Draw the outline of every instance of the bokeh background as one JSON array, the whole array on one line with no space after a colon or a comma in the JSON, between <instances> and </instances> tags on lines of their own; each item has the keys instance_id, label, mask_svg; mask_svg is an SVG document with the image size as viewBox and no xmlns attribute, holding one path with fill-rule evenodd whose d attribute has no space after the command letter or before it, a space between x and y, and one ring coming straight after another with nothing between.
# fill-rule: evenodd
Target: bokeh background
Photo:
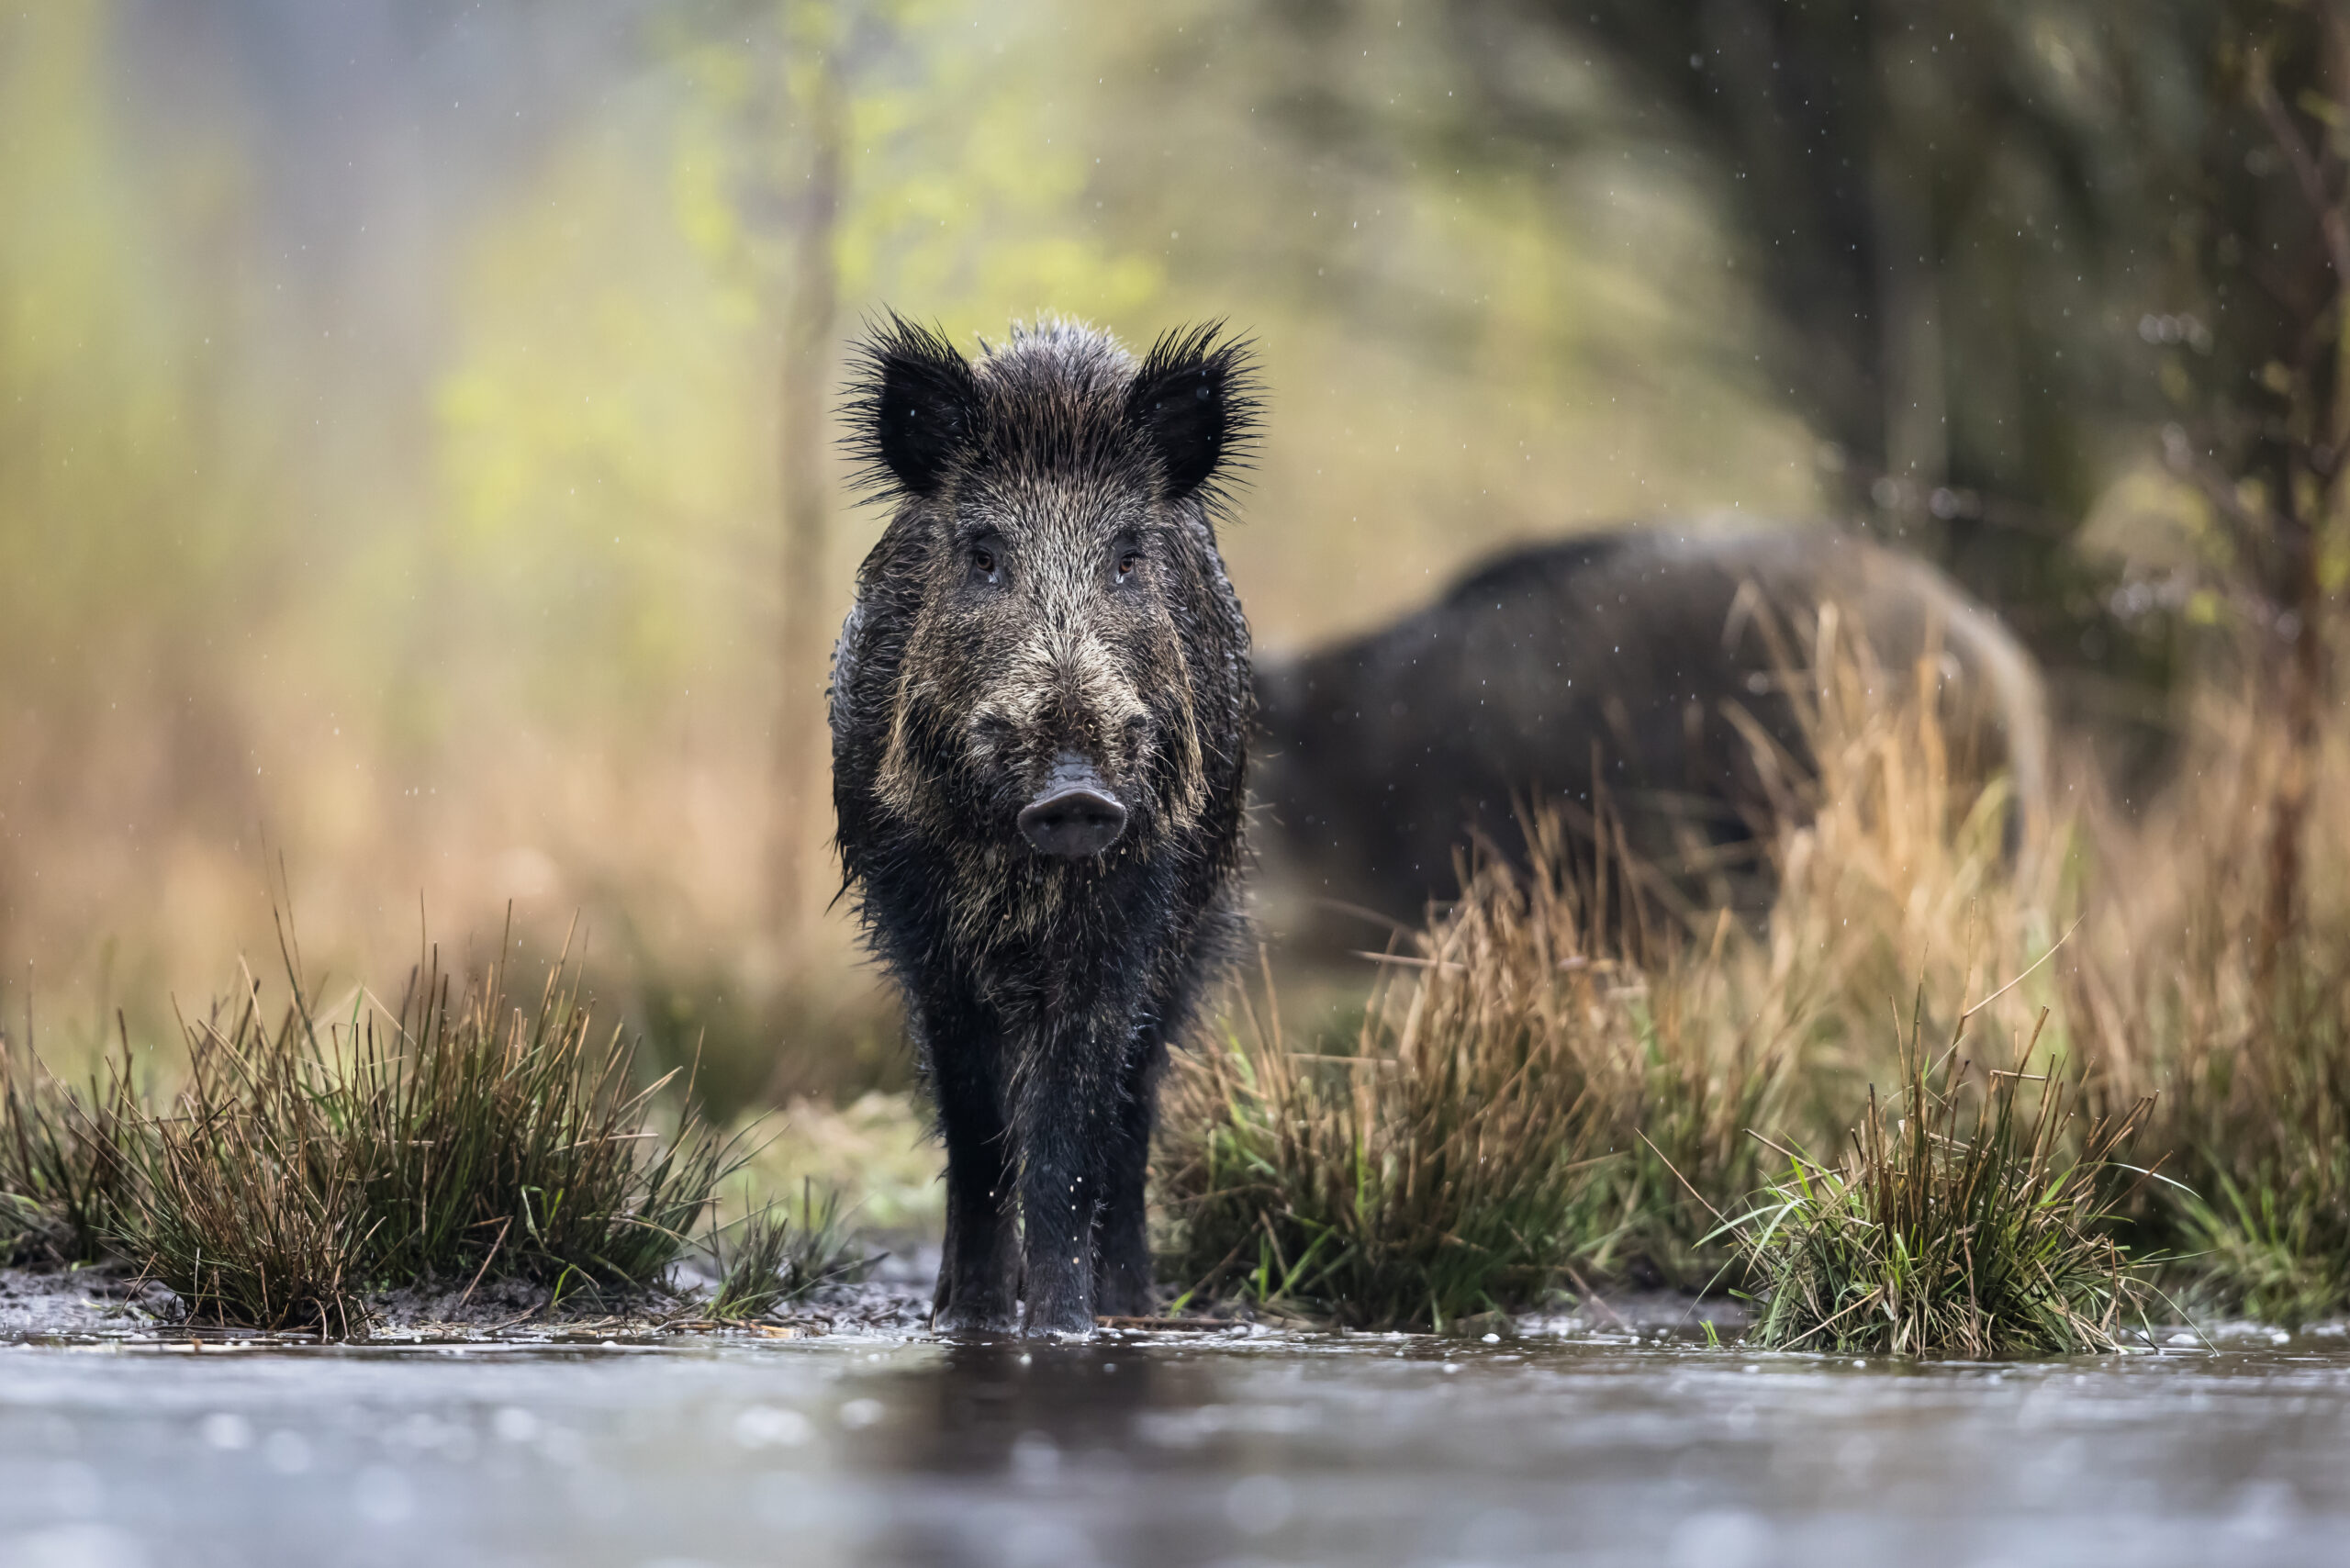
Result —
<instances>
[{"instance_id":1,"label":"bokeh background","mask_svg":"<svg viewBox=\"0 0 2350 1568\"><path fill-rule=\"evenodd\" d=\"M1143 342L1178 322L1220 317L1257 339L1270 395L1266 443L1225 548L1261 646L1278 651L1378 622L1496 545L1611 521L1729 510L1866 528L1943 560L2052 658L2066 711L2128 767L2163 730L2177 630L2199 616L2199 501L2162 457L2213 351L2172 195L2207 140L2210 6L2098 4L1193 0L1132 7L1057 0L42 0L0 16L0 985L53 1053L126 1022L138 1034L277 958L273 905L292 911L308 966L394 986L428 928L448 948L490 953L508 922L532 950L583 949L597 990L669 1061L703 1050L699 1090L721 1108L903 1077L894 1018L832 896L823 658L880 517L850 495L831 413L851 334L885 306L940 323L965 344L1054 310Z\"/></svg>"}]
</instances>

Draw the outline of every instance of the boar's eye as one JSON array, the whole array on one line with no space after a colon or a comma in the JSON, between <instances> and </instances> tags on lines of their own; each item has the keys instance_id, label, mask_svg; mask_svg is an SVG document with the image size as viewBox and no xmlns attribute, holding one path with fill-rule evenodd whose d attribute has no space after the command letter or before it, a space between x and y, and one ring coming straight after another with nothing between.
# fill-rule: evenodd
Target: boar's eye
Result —
<instances>
[{"instance_id":1,"label":"boar's eye","mask_svg":"<svg viewBox=\"0 0 2350 1568\"><path fill-rule=\"evenodd\" d=\"M968 558L971 577L976 580L992 585L1000 582L999 564L995 552L989 546L981 545L971 548Z\"/></svg>"},{"instance_id":2,"label":"boar's eye","mask_svg":"<svg viewBox=\"0 0 2350 1568\"><path fill-rule=\"evenodd\" d=\"M1116 580L1122 584L1129 582L1140 564L1142 557L1139 551L1130 549L1121 553L1116 563Z\"/></svg>"}]
</instances>

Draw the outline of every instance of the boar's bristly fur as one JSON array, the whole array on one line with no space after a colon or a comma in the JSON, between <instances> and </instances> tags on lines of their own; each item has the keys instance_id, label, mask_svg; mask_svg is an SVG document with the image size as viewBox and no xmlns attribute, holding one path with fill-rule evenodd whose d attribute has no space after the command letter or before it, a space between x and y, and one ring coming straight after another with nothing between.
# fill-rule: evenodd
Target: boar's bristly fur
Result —
<instances>
[{"instance_id":1,"label":"boar's bristly fur","mask_svg":"<svg viewBox=\"0 0 2350 1568\"><path fill-rule=\"evenodd\" d=\"M1139 362L1103 333L1046 321L968 361L944 338L893 317L867 339L846 409L867 481L894 509L858 577L856 598L834 654L831 711L839 852L872 947L901 989L947 1152L947 1231L933 1321L943 1329L1013 1329L1060 1333L1090 1331L1095 1315L1146 1312L1152 1300L1143 1191L1158 1073L1237 943L1250 679L1248 628L1218 554L1215 525L1255 409L1246 349L1212 326L1168 336Z\"/></svg>"}]
</instances>

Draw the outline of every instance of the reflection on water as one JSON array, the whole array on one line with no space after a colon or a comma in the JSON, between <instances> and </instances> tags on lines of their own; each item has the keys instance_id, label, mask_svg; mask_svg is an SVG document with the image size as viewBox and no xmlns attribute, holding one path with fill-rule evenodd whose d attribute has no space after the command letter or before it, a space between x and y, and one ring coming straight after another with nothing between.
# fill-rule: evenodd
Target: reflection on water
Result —
<instances>
[{"instance_id":1,"label":"reflection on water","mask_svg":"<svg viewBox=\"0 0 2350 1568\"><path fill-rule=\"evenodd\" d=\"M133 1568L141 1564L835 1564L1028 1565L1664 1563L1742 1568L1899 1556L1902 1568L2000 1563L2340 1563L2350 1552L2350 1344L2337 1337L2078 1363L1942 1368L1591 1341L1468 1346L1405 1339L1230 1339L1171 1337L1075 1347L848 1340L567 1348L166 1349L117 1346L0 1349L0 1568Z\"/></svg>"}]
</instances>

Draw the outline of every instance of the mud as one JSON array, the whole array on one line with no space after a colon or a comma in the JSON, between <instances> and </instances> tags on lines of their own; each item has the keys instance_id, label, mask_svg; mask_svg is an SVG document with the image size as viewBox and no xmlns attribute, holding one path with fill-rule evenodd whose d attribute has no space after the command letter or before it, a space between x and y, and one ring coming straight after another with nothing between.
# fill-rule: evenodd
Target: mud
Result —
<instances>
[{"instance_id":1,"label":"mud","mask_svg":"<svg viewBox=\"0 0 2350 1568\"><path fill-rule=\"evenodd\" d=\"M823 1288L755 1324L717 1322L703 1312L719 1282L698 1260L678 1266L666 1289L611 1294L575 1288L560 1296L548 1286L514 1280L420 1285L366 1296L364 1339L479 1341L559 1339L611 1334L643 1342L666 1335L744 1334L918 1336L927 1330L936 1249L915 1246L881 1253L878 1264L859 1282ZM165 1287L102 1265L77 1271L0 1269L0 1342L223 1338L314 1343L313 1333L259 1334L188 1320L183 1304ZM1708 1327L1733 1338L1745 1325L1749 1313L1737 1300L1637 1293L1589 1298L1554 1311L1516 1317L1490 1315L1450 1326L1450 1338L1474 1341L1614 1335L1643 1338L1699 1338ZM1222 1308L1177 1322L1105 1318L1104 1326L1126 1332L1214 1333L1259 1329L1312 1333L1311 1322L1243 1309Z\"/></svg>"},{"instance_id":2,"label":"mud","mask_svg":"<svg viewBox=\"0 0 2350 1568\"><path fill-rule=\"evenodd\" d=\"M138 1332L175 1321L180 1315L176 1298L161 1286L140 1283L123 1271L100 1267L73 1271L0 1268L0 1341L54 1336L96 1336Z\"/></svg>"},{"instance_id":3,"label":"mud","mask_svg":"<svg viewBox=\"0 0 2350 1568\"><path fill-rule=\"evenodd\" d=\"M701 1258L682 1262L661 1289L615 1294L575 1287L559 1294L546 1285L516 1280L426 1283L365 1296L363 1338L494 1341L616 1334L641 1339L669 1334L782 1331L803 1337L833 1332L908 1335L926 1328L936 1246L886 1237L872 1249L876 1261L859 1282L822 1288L756 1325L714 1323L703 1310L720 1282ZM316 1341L315 1333L259 1334L187 1320L185 1305L168 1289L118 1266L98 1265L74 1270L0 1267L0 1342L249 1338L292 1343Z\"/></svg>"}]
</instances>

